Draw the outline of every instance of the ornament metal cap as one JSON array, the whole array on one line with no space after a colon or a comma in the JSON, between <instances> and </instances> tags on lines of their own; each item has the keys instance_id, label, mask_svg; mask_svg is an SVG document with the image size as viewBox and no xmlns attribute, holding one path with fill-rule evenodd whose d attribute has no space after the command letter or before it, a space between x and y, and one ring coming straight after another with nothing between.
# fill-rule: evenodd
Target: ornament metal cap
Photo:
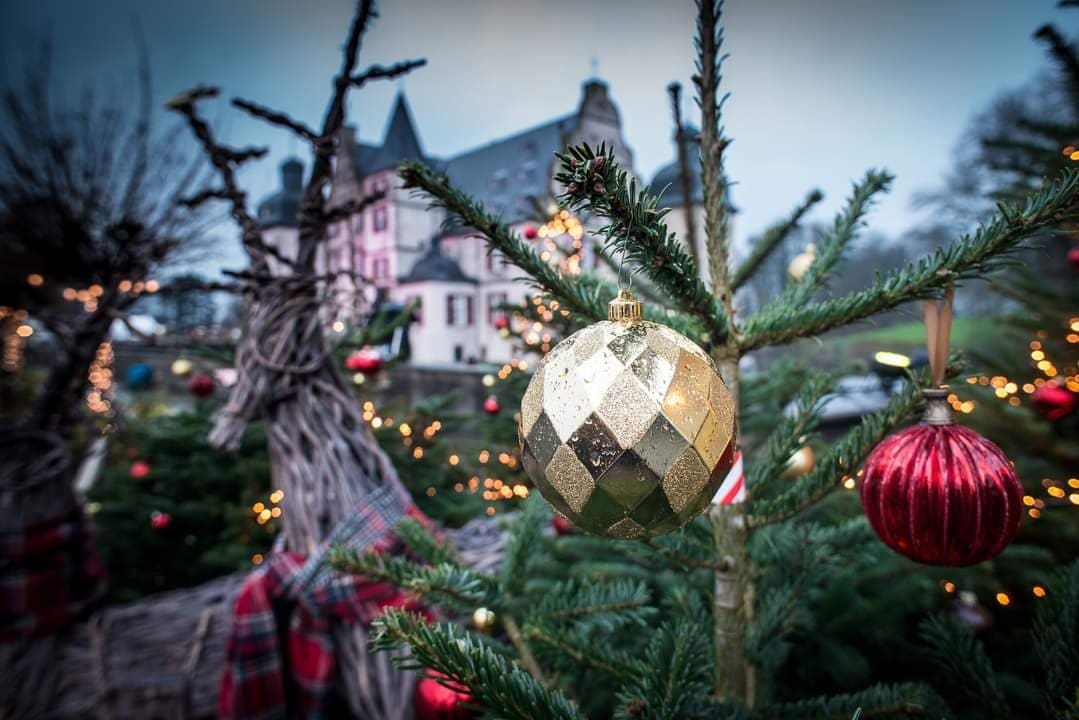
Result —
<instances>
[{"instance_id":1,"label":"ornament metal cap","mask_svg":"<svg viewBox=\"0 0 1079 720\"><path fill-rule=\"evenodd\" d=\"M947 401L949 391L946 387L922 389L922 394L926 401L926 406L922 421L929 425L949 425L953 423L952 413Z\"/></svg>"},{"instance_id":2,"label":"ornament metal cap","mask_svg":"<svg viewBox=\"0 0 1079 720\"><path fill-rule=\"evenodd\" d=\"M608 303L608 319L613 322L631 323L640 321L642 317L642 304L629 289L619 289L617 297Z\"/></svg>"}]
</instances>

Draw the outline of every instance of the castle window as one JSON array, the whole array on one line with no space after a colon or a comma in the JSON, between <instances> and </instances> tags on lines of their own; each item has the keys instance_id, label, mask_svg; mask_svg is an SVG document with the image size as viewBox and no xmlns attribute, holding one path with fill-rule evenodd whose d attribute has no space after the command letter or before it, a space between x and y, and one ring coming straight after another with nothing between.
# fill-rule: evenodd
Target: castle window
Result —
<instances>
[{"instance_id":1,"label":"castle window","mask_svg":"<svg viewBox=\"0 0 1079 720\"><path fill-rule=\"evenodd\" d=\"M338 234L339 227L338 223L334 222L327 226L326 231L328 238L335 238Z\"/></svg>"},{"instance_id":2,"label":"castle window","mask_svg":"<svg viewBox=\"0 0 1079 720\"><path fill-rule=\"evenodd\" d=\"M388 224L387 208L383 206L375 207L373 222L373 229L377 232L384 231Z\"/></svg>"},{"instance_id":3,"label":"castle window","mask_svg":"<svg viewBox=\"0 0 1079 720\"><path fill-rule=\"evenodd\" d=\"M496 324L498 318L507 316L507 314L503 306L507 303L507 294L504 292L488 293L487 312L487 322L492 326Z\"/></svg>"},{"instance_id":4,"label":"castle window","mask_svg":"<svg viewBox=\"0 0 1079 720\"><path fill-rule=\"evenodd\" d=\"M352 218L352 224L353 232L358 233L363 231L364 221L364 214L362 212L355 214Z\"/></svg>"},{"instance_id":5,"label":"castle window","mask_svg":"<svg viewBox=\"0 0 1079 720\"><path fill-rule=\"evenodd\" d=\"M372 271L373 277L376 280L388 278L389 274L389 259L385 257L374 258Z\"/></svg>"},{"instance_id":6,"label":"castle window","mask_svg":"<svg viewBox=\"0 0 1079 720\"><path fill-rule=\"evenodd\" d=\"M520 177L523 182L534 182L537 178L537 162L529 160L523 164L520 169Z\"/></svg>"},{"instance_id":7,"label":"castle window","mask_svg":"<svg viewBox=\"0 0 1079 720\"><path fill-rule=\"evenodd\" d=\"M458 294L451 293L447 295L446 314L446 325L453 327L471 327L474 323L474 301L472 295Z\"/></svg>"},{"instance_id":8,"label":"castle window","mask_svg":"<svg viewBox=\"0 0 1079 720\"><path fill-rule=\"evenodd\" d=\"M491 192L504 192L508 189L509 174L506 170L502 169L492 174L489 184Z\"/></svg>"}]
</instances>

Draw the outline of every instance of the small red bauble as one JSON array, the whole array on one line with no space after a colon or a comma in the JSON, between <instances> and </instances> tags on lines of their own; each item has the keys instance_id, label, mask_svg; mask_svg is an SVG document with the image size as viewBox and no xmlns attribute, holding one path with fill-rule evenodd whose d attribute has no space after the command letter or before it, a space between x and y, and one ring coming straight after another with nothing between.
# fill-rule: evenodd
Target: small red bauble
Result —
<instances>
[{"instance_id":1,"label":"small red bauble","mask_svg":"<svg viewBox=\"0 0 1079 720\"><path fill-rule=\"evenodd\" d=\"M551 524L557 536L571 534L574 529L573 523L563 516L556 514L552 516Z\"/></svg>"},{"instance_id":2,"label":"small red bauble","mask_svg":"<svg viewBox=\"0 0 1079 720\"><path fill-rule=\"evenodd\" d=\"M925 390L928 405L925 421L887 437L871 453L864 466L860 496L867 518L881 540L894 550L914 560L928 565L963 566L986 561L998 555L1015 536L1021 520L1023 491L1010 461L994 443L968 428L952 423L945 398L948 391Z\"/></svg>"},{"instance_id":3,"label":"small red bauble","mask_svg":"<svg viewBox=\"0 0 1079 720\"><path fill-rule=\"evenodd\" d=\"M167 528L171 523L171 515L167 513L155 511L151 514L151 526L156 530L161 530Z\"/></svg>"},{"instance_id":4,"label":"small red bauble","mask_svg":"<svg viewBox=\"0 0 1079 720\"><path fill-rule=\"evenodd\" d=\"M1076 406L1076 397L1072 392L1054 382L1047 382L1037 389L1032 396L1033 405L1040 414L1051 421L1056 421L1068 415L1074 411Z\"/></svg>"},{"instance_id":5,"label":"small red bauble","mask_svg":"<svg viewBox=\"0 0 1079 720\"><path fill-rule=\"evenodd\" d=\"M151 471L150 465L144 461L134 461L130 467L129 472L130 476L134 479L141 479L150 475Z\"/></svg>"},{"instance_id":6,"label":"small red bauble","mask_svg":"<svg viewBox=\"0 0 1079 720\"><path fill-rule=\"evenodd\" d=\"M530 240L536 238L538 233L536 228L530 225L525 227L523 233L525 238Z\"/></svg>"},{"instance_id":7,"label":"small red bauble","mask_svg":"<svg viewBox=\"0 0 1079 720\"><path fill-rule=\"evenodd\" d=\"M215 385L213 378L209 375L204 373L200 373L191 378L188 388L190 394L196 397L203 398L209 397L214 393Z\"/></svg>"},{"instance_id":8,"label":"small red bauble","mask_svg":"<svg viewBox=\"0 0 1079 720\"><path fill-rule=\"evenodd\" d=\"M430 677L421 677L417 683L414 694L414 720L465 720L479 716L479 709L469 706L474 701L466 688L446 679L444 675L428 670ZM441 682L434 677L441 678ZM441 683L448 683L448 687Z\"/></svg>"},{"instance_id":9,"label":"small red bauble","mask_svg":"<svg viewBox=\"0 0 1079 720\"><path fill-rule=\"evenodd\" d=\"M499 330L508 329L509 325L509 318L504 315L500 315L495 318L494 323L495 328Z\"/></svg>"},{"instance_id":10,"label":"small red bauble","mask_svg":"<svg viewBox=\"0 0 1079 720\"><path fill-rule=\"evenodd\" d=\"M500 413L501 407L498 398L492 394L484 401L483 406L484 412L493 415Z\"/></svg>"},{"instance_id":11,"label":"small red bauble","mask_svg":"<svg viewBox=\"0 0 1079 720\"><path fill-rule=\"evenodd\" d=\"M352 353L346 360L346 366L350 371L362 373L366 375L377 373L381 369L383 362L380 353L374 349L366 348Z\"/></svg>"},{"instance_id":12,"label":"small red bauble","mask_svg":"<svg viewBox=\"0 0 1079 720\"><path fill-rule=\"evenodd\" d=\"M1071 249L1068 254L1068 262L1073 271L1079 272L1079 246L1078 246Z\"/></svg>"}]
</instances>

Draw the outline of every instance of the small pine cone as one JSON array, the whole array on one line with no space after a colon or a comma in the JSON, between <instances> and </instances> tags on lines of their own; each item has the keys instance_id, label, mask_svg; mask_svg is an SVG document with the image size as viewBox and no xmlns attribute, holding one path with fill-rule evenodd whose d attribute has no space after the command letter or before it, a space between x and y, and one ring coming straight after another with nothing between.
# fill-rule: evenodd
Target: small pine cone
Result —
<instances>
[{"instance_id":1,"label":"small pine cone","mask_svg":"<svg viewBox=\"0 0 1079 720\"><path fill-rule=\"evenodd\" d=\"M594 172L598 172L603 168L605 161L605 156L596 156L592 161L591 166L591 170Z\"/></svg>"},{"instance_id":2,"label":"small pine cone","mask_svg":"<svg viewBox=\"0 0 1079 720\"><path fill-rule=\"evenodd\" d=\"M570 166L573 170L577 170L581 165L581 161L575 158L570 160Z\"/></svg>"},{"instance_id":3,"label":"small pine cone","mask_svg":"<svg viewBox=\"0 0 1079 720\"><path fill-rule=\"evenodd\" d=\"M572 182L567 185L567 191L571 194L576 195L580 190L579 184L575 182Z\"/></svg>"},{"instance_id":4,"label":"small pine cone","mask_svg":"<svg viewBox=\"0 0 1079 720\"><path fill-rule=\"evenodd\" d=\"M663 259L657 257L653 262L654 266L658 268L659 268L663 267L664 263Z\"/></svg>"},{"instance_id":5,"label":"small pine cone","mask_svg":"<svg viewBox=\"0 0 1079 720\"><path fill-rule=\"evenodd\" d=\"M598 195L603 195L606 189L603 183L597 181L593 186L593 191Z\"/></svg>"}]
</instances>

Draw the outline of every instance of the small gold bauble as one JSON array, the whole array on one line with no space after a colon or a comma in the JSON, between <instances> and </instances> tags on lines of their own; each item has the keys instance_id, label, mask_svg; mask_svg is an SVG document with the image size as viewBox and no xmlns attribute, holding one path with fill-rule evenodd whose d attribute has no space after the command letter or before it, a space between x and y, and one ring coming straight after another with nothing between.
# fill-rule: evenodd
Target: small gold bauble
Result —
<instances>
[{"instance_id":1,"label":"small gold bauble","mask_svg":"<svg viewBox=\"0 0 1079 720\"><path fill-rule=\"evenodd\" d=\"M523 398L519 428L523 465L545 499L576 526L591 533L620 538L650 537L678 529L705 509L734 462L734 408L732 399L707 354L686 337L664 326L641 320L641 308L631 293L623 289L610 306L611 321L595 323L566 338L548 353L533 376Z\"/></svg>"},{"instance_id":2,"label":"small gold bauble","mask_svg":"<svg viewBox=\"0 0 1079 720\"><path fill-rule=\"evenodd\" d=\"M185 377L193 370L193 363L189 360L185 358L177 358L171 365L170 369L173 375L179 377Z\"/></svg>"},{"instance_id":3,"label":"small gold bauble","mask_svg":"<svg viewBox=\"0 0 1079 720\"><path fill-rule=\"evenodd\" d=\"M789 459L780 475L781 479L787 480L799 478L807 474L814 468L815 462L815 455L811 447L807 445L794 452Z\"/></svg>"},{"instance_id":4,"label":"small gold bauble","mask_svg":"<svg viewBox=\"0 0 1079 720\"><path fill-rule=\"evenodd\" d=\"M497 618L494 612L485 607L479 607L473 612L471 620L474 628L482 632L486 632L490 630L494 627Z\"/></svg>"},{"instance_id":5,"label":"small gold bauble","mask_svg":"<svg viewBox=\"0 0 1079 720\"><path fill-rule=\"evenodd\" d=\"M814 244L810 243L806 247L804 252L794 257L790 262L788 266L788 275L795 280L800 280L808 271L816 259L816 249Z\"/></svg>"}]
</instances>

